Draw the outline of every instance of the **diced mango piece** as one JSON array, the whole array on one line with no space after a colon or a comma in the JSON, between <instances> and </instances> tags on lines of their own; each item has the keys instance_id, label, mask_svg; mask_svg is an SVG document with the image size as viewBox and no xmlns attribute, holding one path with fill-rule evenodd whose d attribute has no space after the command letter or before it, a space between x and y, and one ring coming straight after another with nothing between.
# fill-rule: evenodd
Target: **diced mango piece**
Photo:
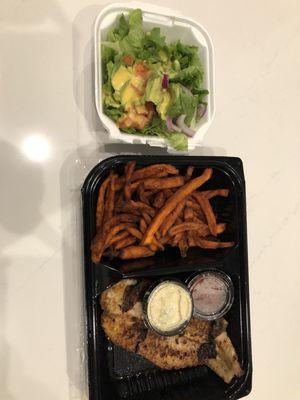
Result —
<instances>
[{"instance_id":1,"label":"diced mango piece","mask_svg":"<svg viewBox=\"0 0 300 400\"><path fill-rule=\"evenodd\" d=\"M160 104L157 106L157 110L163 120L166 120L166 113L168 109L170 103L171 97L169 93L170 92L165 91L162 96L162 100Z\"/></svg>"},{"instance_id":2,"label":"diced mango piece","mask_svg":"<svg viewBox=\"0 0 300 400\"><path fill-rule=\"evenodd\" d=\"M130 80L132 76L125 66L121 65L112 77L112 84L113 88L117 91L121 90L124 85Z\"/></svg>"},{"instance_id":3,"label":"diced mango piece","mask_svg":"<svg viewBox=\"0 0 300 400\"><path fill-rule=\"evenodd\" d=\"M131 85L132 84L128 84L124 89L122 93L121 94L121 101L124 106L129 105L130 105L139 99L139 95L137 93Z\"/></svg>"}]
</instances>

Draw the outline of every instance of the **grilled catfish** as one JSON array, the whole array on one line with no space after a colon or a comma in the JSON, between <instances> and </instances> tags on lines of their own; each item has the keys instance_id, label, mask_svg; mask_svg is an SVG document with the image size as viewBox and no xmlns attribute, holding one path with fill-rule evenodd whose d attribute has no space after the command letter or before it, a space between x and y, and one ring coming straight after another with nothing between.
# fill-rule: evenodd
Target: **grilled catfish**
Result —
<instances>
[{"instance_id":1,"label":"grilled catfish","mask_svg":"<svg viewBox=\"0 0 300 400\"><path fill-rule=\"evenodd\" d=\"M159 335L144 326L142 311L142 295L149 283L145 280L138 281L131 279L124 279L102 293L100 301L103 312L101 319L101 323L107 337L115 344L127 350L135 353L145 358L159 367L168 370L205 365L210 368L227 383L231 382L234 377L240 377L243 373L235 350L230 339L226 333L227 323L223 318L217 321L203 321L193 317L183 333L178 335L167 337Z\"/></svg>"}]
</instances>

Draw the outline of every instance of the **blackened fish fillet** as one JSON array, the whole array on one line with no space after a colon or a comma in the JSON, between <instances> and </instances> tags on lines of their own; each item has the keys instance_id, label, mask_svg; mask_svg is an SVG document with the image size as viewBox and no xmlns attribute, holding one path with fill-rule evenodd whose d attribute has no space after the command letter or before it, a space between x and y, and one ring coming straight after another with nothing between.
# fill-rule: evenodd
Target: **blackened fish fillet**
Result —
<instances>
[{"instance_id":1,"label":"blackened fish fillet","mask_svg":"<svg viewBox=\"0 0 300 400\"><path fill-rule=\"evenodd\" d=\"M121 347L142 356L162 369L179 369L201 365L207 365L228 384L235 376L240 377L243 373L234 348L226 332L227 322L223 319L216 321L203 321L193 317L183 334L170 337L161 336L145 328L142 315L142 295L147 283L143 280L139 282L135 280L125 279L104 291L101 296L101 304L103 311L101 322L103 329L112 342Z\"/></svg>"}]
</instances>

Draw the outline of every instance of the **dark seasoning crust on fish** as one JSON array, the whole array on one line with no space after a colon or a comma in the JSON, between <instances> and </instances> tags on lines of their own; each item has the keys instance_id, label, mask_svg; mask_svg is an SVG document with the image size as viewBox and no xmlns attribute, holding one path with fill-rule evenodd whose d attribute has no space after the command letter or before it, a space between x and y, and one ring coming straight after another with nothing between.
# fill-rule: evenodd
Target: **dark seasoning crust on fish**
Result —
<instances>
[{"instance_id":1,"label":"dark seasoning crust on fish","mask_svg":"<svg viewBox=\"0 0 300 400\"><path fill-rule=\"evenodd\" d=\"M143 357L163 369L171 370L205 365L210 368L227 383L231 382L233 378L242 376L243 372L239 363L237 355L229 337L226 332L227 322L223 318L217 321L203 321L193 317L183 333L179 335L168 337L161 336L146 328L143 321L141 295L149 284L146 280L139 281L131 279L124 279L104 291L101 296L100 301L103 312L101 319L101 323L106 335L114 344Z\"/></svg>"}]
</instances>

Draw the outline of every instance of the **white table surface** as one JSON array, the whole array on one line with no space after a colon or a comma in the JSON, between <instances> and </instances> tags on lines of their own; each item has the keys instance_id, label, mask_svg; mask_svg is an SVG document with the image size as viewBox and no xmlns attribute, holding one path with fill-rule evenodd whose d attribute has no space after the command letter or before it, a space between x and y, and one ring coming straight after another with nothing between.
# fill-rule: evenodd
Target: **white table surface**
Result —
<instances>
[{"instance_id":1,"label":"white table surface","mask_svg":"<svg viewBox=\"0 0 300 400\"><path fill-rule=\"evenodd\" d=\"M0 0L0 178L1 182L0 209L0 398L4 400L61 400L86 398L82 314L82 272L80 238L79 186L90 167L107 154L121 151L154 152L151 148L110 145L98 121L93 107L92 64L92 23L104 3L84 0ZM169 0L162 4L177 9L201 22L211 34L215 46L217 115L205 139L204 148L192 154L239 156L243 159L247 185L251 313L254 369L253 390L248 399L298 400L300 396L300 348L298 339L300 328L300 263L299 259L300 237L300 174L299 161L300 139L300 4L298 0L207 1ZM95 139L97 135L101 137L100 149Z\"/></svg>"}]
</instances>

